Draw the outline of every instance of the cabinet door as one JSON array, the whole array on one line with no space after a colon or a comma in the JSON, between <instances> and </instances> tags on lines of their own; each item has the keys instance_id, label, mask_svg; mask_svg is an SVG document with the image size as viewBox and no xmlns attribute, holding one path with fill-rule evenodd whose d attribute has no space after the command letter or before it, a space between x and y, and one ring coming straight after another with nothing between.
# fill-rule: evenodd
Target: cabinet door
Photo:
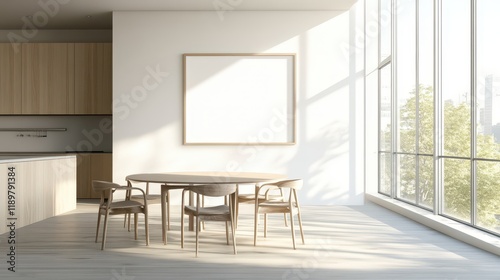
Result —
<instances>
[{"instance_id":1,"label":"cabinet door","mask_svg":"<svg viewBox=\"0 0 500 280\"><path fill-rule=\"evenodd\" d=\"M22 90L21 77L22 76L21 69L21 52L17 51L17 52L13 49L10 43L1 43L0 46L0 114L22 114L21 108L22 96L21 88Z\"/></svg>"},{"instance_id":2,"label":"cabinet door","mask_svg":"<svg viewBox=\"0 0 500 280\"><path fill-rule=\"evenodd\" d=\"M22 82L23 86L22 109L23 114L74 114L74 43L26 43L22 45Z\"/></svg>"},{"instance_id":3,"label":"cabinet door","mask_svg":"<svg viewBox=\"0 0 500 280\"><path fill-rule=\"evenodd\" d=\"M111 43L77 43L75 46L75 114L112 114L112 47Z\"/></svg>"},{"instance_id":4,"label":"cabinet door","mask_svg":"<svg viewBox=\"0 0 500 280\"><path fill-rule=\"evenodd\" d=\"M98 180L112 182L112 154L108 153L103 154L91 154L90 173L90 184L94 180ZM99 198L101 195L90 190L91 195L89 196L92 198Z\"/></svg>"},{"instance_id":5,"label":"cabinet door","mask_svg":"<svg viewBox=\"0 0 500 280\"><path fill-rule=\"evenodd\" d=\"M90 154L77 154L77 198L91 198L91 185L90 176L91 170L90 172L91 159Z\"/></svg>"}]
</instances>

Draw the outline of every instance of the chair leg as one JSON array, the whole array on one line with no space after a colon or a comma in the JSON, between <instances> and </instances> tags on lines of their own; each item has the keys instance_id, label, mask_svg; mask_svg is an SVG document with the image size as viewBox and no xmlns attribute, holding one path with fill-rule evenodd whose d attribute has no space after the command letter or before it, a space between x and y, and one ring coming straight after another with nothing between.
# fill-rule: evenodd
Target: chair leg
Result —
<instances>
[{"instance_id":1,"label":"chair leg","mask_svg":"<svg viewBox=\"0 0 500 280\"><path fill-rule=\"evenodd\" d=\"M136 213L134 213L134 235L136 241L138 238L138 214Z\"/></svg>"},{"instance_id":2,"label":"chair leg","mask_svg":"<svg viewBox=\"0 0 500 280\"><path fill-rule=\"evenodd\" d=\"M239 186L240 185L236 184L237 189L234 195L234 201L233 203L235 211L234 216L234 227L237 228L238 224L239 205L238 200L239 190Z\"/></svg>"},{"instance_id":3,"label":"chair leg","mask_svg":"<svg viewBox=\"0 0 500 280\"><path fill-rule=\"evenodd\" d=\"M99 230L100 226L101 215L100 210L99 210L97 222L96 232L95 243L97 243L98 239Z\"/></svg>"},{"instance_id":4,"label":"chair leg","mask_svg":"<svg viewBox=\"0 0 500 280\"><path fill-rule=\"evenodd\" d=\"M302 240L302 244L305 244L304 235L303 230L301 217L300 206L298 201L297 194L296 190L293 190L293 194L295 199L296 206L298 219L301 236Z\"/></svg>"},{"instance_id":5,"label":"chair leg","mask_svg":"<svg viewBox=\"0 0 500 280\"><path fill-rule=\"evenodd\" d=\"M295 250L296 248L295 237L294 226L293 217L293 213L291 210L290 215L290 223L292 235L293 249Z\"/></svg>"},{"instance_id":6,"label":"chair leg","mask_svg":"<svg viewBox=\"0 0 500 280\"><path fill-rule=\"evenodd\" d=\"M239 204L237 200L237 196L235 199L235 218L234 216L235 223L234 225L236 229L238 226L238 222L239 208Z\"/></svg>"},{"instance_id":7,"label":"chair leg","mask_svg":"<svg viewBox=\"0 0 500 280\"><path fill-rule=\"evenodd\" d=\"M130 233L131 227L131 214L130 213L125 215L129 216L128 217L128 230Z\"/></svg>"},{"instance_id":8,"label":"chair leg","mask_svg":"<svg viewBox=\"0 0 500 280\"><path fill-rule=\"evenodd\" d=\"M299 225L302 241L302 244L305 244L305 242L303 230L302 224L301 217L300 209L298 207L298 213L297 213Z\"/></svg>"},{"instance_id":9,"label":"chair leg","mask_svg":"<svg viewBox=\"0 0 500 280\"><path fill-rule=\"evenodd\" d=\"M200 196L202 197L202 203L201 207L205 207L205 197L204 195ZM205 230L205 222L206 221L202 220L202 228L201 226L200 231L203 230Z\"/></svg>"},{"instance_id":10,"label":"chair leg","mask_svg":"<svg viewBox=\"0 0 500 280\"><path fill-rule=\"evenodd\" d=\"M129 214L125 214L124 217L124 223L123 227L125 228L127 224L127 219L129 223L128 224L128 230L130 233L130 212ZM126 193L126 201L127 199L130 195L131 194L129 190L127 190ZM131 183L129 181L128 183L128 187L132 187Z\"/></svg>"},{"instance_id":11,"label":"chair leg","mask_svg":"<svg viewBox=\"0 0 500 280\"><path fill-rule=\"evenodd\" d=\"M167 226L166 224L167 220L166 216L167 214L167 210L168 201L167 203L168 198L164 198L169 194L166 194L167 192L163 186L161 188L161 199L162 197L161 204L161 209L162 229L162 240L164 245L168 244L167 243Z\"/></svg>"},{"instance_id":12,"label":"chair leg","mask_svg":"<svg viewBox=\"0 0 500 280\"><path fill-rule=\"evenodd\" d=\"M149 246L149 227L148 218L148 214L147 209L144 214L145 229L146 241L146 246Z\"/></svg>"},{"instance_id":13,"label":"chair leg","mask_svg":"<svg viewBox=\"0 0 500 280\"><path fill-rule=\"evenodd\" d=\"M259 216L257 210L258 212L258 207L256 203L256 207L254 215L254 246L256 246L257 238L258 222Z\"/></svg>"},{"instance_id":14,"label":"chair leg","mask_svg":"<svg viewBox=\"0 0 500 280\"><path fill-rule=\"evenodd\" d=\"M101 247L101 250L104 250L106 240L107 230L108 213L108 211L106 211L104 221L103 231L103 235Z\"/></svg>"},{"instance_id":15,"label":"chair leg","mask_svg":"<svg viewBox=\"0 0 500 280\"><path fill-rule=\"evenodd\" d=\"M264 236L266 239L267 235L267 214L264 214Z\"/></svg>"},{"instance_id":16,"label":"chair leg","mask_svg":"<svg viewBox=\"0 0 500 280\"><path fill-rule=\"evenodd\" d=\"M181 248L184 248L184 214L185 216L184 209L184 203L182 203L181 208L182 206L181 213Z\"/></svg>"},{"instance_id":17,"label":"chair leg","mask_svg":"<svg viewBox=\"0 0 500 280\"><path fill-rule=\"evenodd\" d=\"M283 213L284 217L285 228L286 227L288 227L287 221L287 217L286 213ZM281 197L281 201L284 201L283 194L283 189L279 188L281 189L279 189Z\"/></svg>"},{"instance_id":18,"label":"chair leg","mask_svg":"<svg viewBox=\"0 0 500 280\"><path fill-rule=\"evenodd\" d=\"M196 233L195 252L196 258L198 255L198 251L199 235L199 231L200 225L199 216L196 216Z\"/></svg>"},{"instance_id":19,"label":"chair leg","mask_svg":"<svg viewBox=\"0 0 500 280\"><path fill-rule=\"evenodd\" d=\"M236 217L234 216L233 215L231 211L230 213L230 217L231 221L230 222L232 235L233 249L235 255L237 254L236 245L236 240L235 233L236 235L235 221Z\"/></svg>"},{"instance_id":20,"label":"chair leg","mask_svg":"<svg viewBox=\"0 0 500 280\"><path fill-rule=\"evenodd\" d=\"M228 221L225 222L226 232L226 237L227 245L229 245L229 232L228 225L229 227L228 222Z\"/></svg>"},{"instance_id":21,"label":"chair leg","mask_svg":"<svg viewBox=\"0 0 500 280\"><path fill-rule=\"evenodd\" d=\"M170 230L170 197L169 190L167 190L166 193L167 210L167 229Z\"/></svg>"}]
</instances>

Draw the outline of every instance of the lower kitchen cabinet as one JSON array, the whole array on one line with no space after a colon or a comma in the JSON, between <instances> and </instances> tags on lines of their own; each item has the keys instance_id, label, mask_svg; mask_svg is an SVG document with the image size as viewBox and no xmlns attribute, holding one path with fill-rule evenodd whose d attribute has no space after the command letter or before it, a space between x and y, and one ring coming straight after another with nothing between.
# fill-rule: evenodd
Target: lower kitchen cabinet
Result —
<instances>
[{"instance_id":1,"label":"lower kitchen cabinet","mask_svg":"<svg viewBox=\"0 0 500 280\"><path fill-rule=\"evenodd\" d=\"M92 180L112 181L112 153L81 153L77 155L77 198L98 198L101 196L99 194L92 191Z\"/></svg>"}]
</instances>

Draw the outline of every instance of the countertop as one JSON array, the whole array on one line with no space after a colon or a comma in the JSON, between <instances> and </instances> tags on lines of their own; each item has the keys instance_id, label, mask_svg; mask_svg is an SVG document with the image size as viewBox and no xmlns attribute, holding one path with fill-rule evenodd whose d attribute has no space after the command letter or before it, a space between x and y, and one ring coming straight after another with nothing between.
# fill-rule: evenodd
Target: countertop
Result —
<instances>
[{"instance_id":1,"label":"countertop","mask_svg":"<svg viewBox=\"0 0 500 280\"><path fill-rule=\"evenodd\" d=\"M48 155L50 154L41 155L43 154L37 155L32 155L0 155L0 163L10 163L23 162L34 161L49 160L67 158L75 157L77 155L73 154L56 154Z\"/></svg>"}]
</instances>

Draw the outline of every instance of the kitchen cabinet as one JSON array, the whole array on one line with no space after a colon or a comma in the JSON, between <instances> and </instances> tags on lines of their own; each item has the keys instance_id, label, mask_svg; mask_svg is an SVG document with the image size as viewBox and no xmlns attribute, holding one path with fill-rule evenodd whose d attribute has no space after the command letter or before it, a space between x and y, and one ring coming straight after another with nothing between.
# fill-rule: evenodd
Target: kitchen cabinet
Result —
<instances>
[{"instance_id":1,"label":"kitchen cabinet","mask_svg":"<svg viewBox=\"0 0 500 280\"><path fill-rule=\"evenodd\" d=\"M75 114L112 114L112 43L79 43L75 45Z\"/></svg>"},{"instance_id":2,"label":"kitchen cabinet","mask_svg":"<svg viewBox=\"0 0 500 280\"><path fill-rule=\"evenodd\" d=\"M92 191L92 180L112 181L112 153L98 153L94 154L90 153L82 153L77 155L77 198L98 198L101 196L99 194Z\"/></svg>"},{"instance_id":3,"label":"kitchen cabinet","mask_svg":"<svg viewBox=\"0 0 500 280\"><path fill-rule=\"evenodd\" d=\"M22 114L74 114L74 72L75 68L74 61L74 43L27 43L22 45Z\"/></svg>"},{"instance_id":4,"label":"kitchen cabinet","mask_svg":"<svg viewBox=\"0 0 500 280\"><path fill-rule=\"evenodd\" d=\"M21 81L22 72L21 71L22 67L21 52L14 50L10 43L0 43L0 114L21 114L22 112L21 101L22 103L21 94L21 90L22 86Z\"/></svg>"}]
</instances>

